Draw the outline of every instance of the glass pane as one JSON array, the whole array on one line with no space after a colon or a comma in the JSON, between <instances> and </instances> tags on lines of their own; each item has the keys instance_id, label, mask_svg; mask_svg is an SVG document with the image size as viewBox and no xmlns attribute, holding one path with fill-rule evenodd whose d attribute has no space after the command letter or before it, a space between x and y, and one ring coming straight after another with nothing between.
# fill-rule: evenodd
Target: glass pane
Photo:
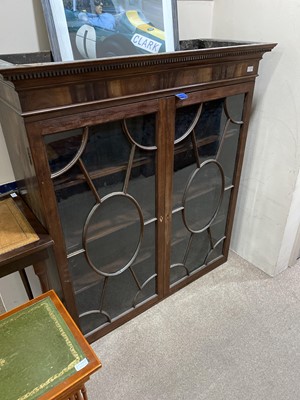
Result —
<instances>
[{"instance_id":1,"label":"glass pane","mask_svg":"<svg viewBox=\"0 0 300 400\"><path fill-rule=\"evenodd\" d=\"M96 329L116 318L123 313L138 306L142 302L148 299L156 294L156 283L157 277L155 269L155 251L153 238L155 233L155 224L150 224L145 227L143 242L137 257L133 264L121 274L107 277L94 271L86 260L84 253L74 256L69 259L69 267L74 286L79 315L80 327L85 334L90 332Z\"/></svg>"},{"instance_id":2,"label":"glass pane","mask_svg":"<svg viewBox=\"0 0 300 400\"><path fill-rule=\"evenodd\" d=\"M171 285L189 274L193 271L203 266L207 255L211 248L209 238L207 231L202 232L198 234L193 234L187 230L183 222L181 212L177 212L173 214L172 225L172 240L171 245L172 249L171 256L171 260L170 281Z\"/></svg>"},{"instance_id":3,"label":"glass pane","mask_svg":"<svg viewBox=\"0 0 300 400\"><path fill-rule=\"evenodd\" d=\"M156 294L155 245L156 220L155 197L156 143L155 133L156 115L152 114L147 116L93 126L80 130L59 133L46 138L50 166L57 198L62 227L65 237L71 275L73 280L77 305L80 315L81 328L86 333L96 330L137 306Z\"/></svg>"},{"instance_id":4,"label":"glass pane","mask_svg":"<svg viewBox=\"0 0 300 400\"><path fill-rule=\"evenodd\" d=\"M228 210L230 202L230 200L231 190L226 190L224 194L220 209L216 217L212 223L211 226L211 231L214 243L218 242L220 239L226 235L226 226Z\"/></svg>"},{"instance_id":5,"label":"glass pane","mask_svg":"<svg viewBox=\"0 0 300 400\"><path fill-rule=\"evenodd\" d=\"M194 172L187 184L183 200L184 214L183 216L188 229L193 232L201 231L210 224L210 222L218 211L218 208L223 196L223 180L222 171L217 164L213 162L210 162L205 164Z\"/></svg>"},{"instance_id":6,"label":"glass pane","mask_svg":"<svg viewBox=\"0 0 300 400\"><path fill-rule=\"evenodd\" d=\"M236 155L242 118L244 94L229 97L180 108L177 111L175 129L175 147L173 185L173 235L171 245L171 263L170 284L174 284L196 270L203 268L221 255L226 233L227 215L236 162Z\"/></svg>"},{"instance_id":7,"label":"glass pane","mask_svg":"<svg viewBox=\"0 0 300 400\"><path fill-rule=\"evenodd\" d=\"M140 242L142 238L144 224L139 215L140 210L134 202L126 196L116 194L94 207L89 214L89 218L85 226L83 242L90 264L100 273L111 276L120 272L131 260L140 246ZM130 237L130 242L127 238Z\"/></svg>"},{"instance_id":8,"label":"glass pane","mask_svg":"<svg viewBox=\"0 0 300 400\"><path fill-rule=\"evenodd\" d=\"M45 140L51 173L55 173L64 168L73 160L79 150L82 139L82 130L80 129L73 130L64 132L59 135L59 139L54 135L45 136Z\"/></svg>"},{"instance_id":9,"label":"glass pane","mask_svg":"<svg viewBox=\"0 0 300 400\"><path fill-rule=\"evenodd\" d=\"M221 147L219 152L218 159L223 168L226 180L226 186L231 185L233 181L235 165L236 155L238 145L240 129L242 125L242 117L244 98L244 94L239 94L241 95L231 96L226 98L224 105L226 112L223 119L226 119L227 126L223 133L224 137L224 140Z\"/></svg>"}]
</instances>

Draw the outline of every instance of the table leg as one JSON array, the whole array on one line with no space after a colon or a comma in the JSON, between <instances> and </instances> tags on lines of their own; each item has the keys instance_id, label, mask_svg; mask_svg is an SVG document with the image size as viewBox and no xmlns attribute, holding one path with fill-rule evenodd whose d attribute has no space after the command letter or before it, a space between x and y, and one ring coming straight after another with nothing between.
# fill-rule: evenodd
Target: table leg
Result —
<instances>
[{"instance_id":1,"label":"table leg","mask_svg":"<svg viewBox=\"0 0 300 400\"><path fill-rule=\"evenodd\" d=\"M87 393L84 385L82 388L71 395L70 395L64 400L88 400Z\"/></svg>"},{"instance_id":2,"label":"table leg","mask_svg":"<svg viewBox=\"0 0 300 400\"><path fill-rule=\"evenodd\" d=\"M43 293L44 293L51 289L50 288L49 281L47 273L47 267L46 262L43 261L35 262L33 266L35 274L38 276L40 282L41 288Z\"/></svg>"},{"instance_id":3,"label":"table leg","mask_svg":"<svg viewBox=\"0 0 300 400\"><path fill-rule=\"evenodd\" d=\"M20 269L19 272L21 278L29 300L33 299L33 295L29 281L26 273L24 269Z\"/></svg>"},{"instance_id":4,"label":"table leg","mask_svg":"<svg viewBox=\"0 0 300 400\"><path fill-rule=\"evenodd\" d=\"M85 386L83 386L83 388L81 390L83 396L83 400L88 400L87 392Z\"/></svg>"}]
</instances>

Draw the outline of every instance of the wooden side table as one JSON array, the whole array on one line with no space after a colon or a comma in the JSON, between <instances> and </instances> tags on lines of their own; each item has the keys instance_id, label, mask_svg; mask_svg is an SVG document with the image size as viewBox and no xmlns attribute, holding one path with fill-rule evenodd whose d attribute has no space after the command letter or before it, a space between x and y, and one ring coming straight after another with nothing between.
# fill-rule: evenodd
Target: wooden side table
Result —
<instances>
[{"instance_id":1,"label":"wooden side table","mask_svg":"<svg viewBox=\"0 0 300 400\"><path fill-rule=\"evenodd\" d=\"M89 379L90 375L101 367L101 363L53 290L51 290L20 306L0 316L0 397L6 400L84 400L88 399L84 384Z\"/></svg>"},{"instance_id":2,"label":"wooden side table","mask_svg":"<svg viewBox=\"0 0 300 400\"><path fill-rule=\"evenodd\" d=\"M34 270L39 279L43 293L50 289L47 273L46 260L48 257L48 248L54 243L44 228L24 201L15 193L10 194L0 198L0 278L12 273L18 271L20 275L29 299L33 298L32 291L24 268L28 266L33 265Z\"/></svg>"}]
</instances>

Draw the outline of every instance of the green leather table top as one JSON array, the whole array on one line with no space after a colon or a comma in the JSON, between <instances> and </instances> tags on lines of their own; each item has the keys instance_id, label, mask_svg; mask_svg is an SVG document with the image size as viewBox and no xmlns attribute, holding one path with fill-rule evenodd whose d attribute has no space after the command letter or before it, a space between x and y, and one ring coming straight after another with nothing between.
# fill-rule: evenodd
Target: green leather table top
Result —
<instances>
[{"instance_id":1,"label":"green leather table top","mask_svg":"<svg viewBox=\"0 0 300 400\"><path fill-rule=\"evenodd\" d=\"M67 325L49 297L48 297L0 321L0 398L4 400L34 400L82 368L87 362L84 354Z\"/></svg>"}]
</instances>

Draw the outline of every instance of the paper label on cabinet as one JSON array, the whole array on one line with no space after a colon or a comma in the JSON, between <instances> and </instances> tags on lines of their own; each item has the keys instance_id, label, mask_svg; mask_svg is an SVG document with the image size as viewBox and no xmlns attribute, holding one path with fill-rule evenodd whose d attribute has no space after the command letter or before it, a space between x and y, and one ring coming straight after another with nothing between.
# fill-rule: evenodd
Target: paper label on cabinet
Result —
<instances>
[{"instance_id":1,"label":"paper label on cabinet","mask_svg":"<svg viewBox=\"0 0 300 400\"><path fill-rule=\"evenodd\" d=\"M76 371L80 371L82 369L87 365L88 365L88 361L87 358L85 358L82 360L76 365L75 366Z\"/></svg>"}]
</instances>

